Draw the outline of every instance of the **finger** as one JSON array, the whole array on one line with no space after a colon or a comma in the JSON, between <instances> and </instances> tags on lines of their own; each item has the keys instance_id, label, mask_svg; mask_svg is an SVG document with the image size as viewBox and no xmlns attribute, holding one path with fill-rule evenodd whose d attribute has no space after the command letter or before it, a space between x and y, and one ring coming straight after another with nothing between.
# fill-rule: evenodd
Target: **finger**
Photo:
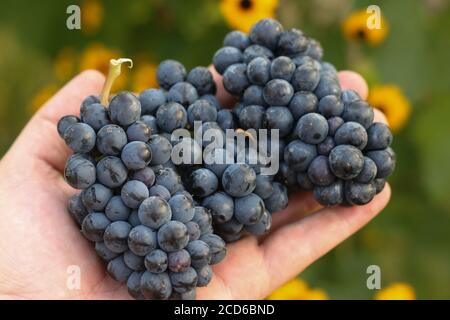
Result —
<instances>
[{"instance_id":1,"label":"finger","mask_svg":"<svg viewBox=\"0 0 450 320\"><path fill-rule=\"evenodd\" d=\"M203 288L198 288L197 295L198 299L247 299L250 297L254 299L263 298L267 293L268 275L265 268L262 254L256 237L246 237L236 242L227 245L227 254L222 262L213 266L214 276L208 286Z\"/></svg>"},{"instance_id":2,"label":"finger","mask_svg":"<svg viewBox=\"0 0 450 320\"><path fill-rule=\"evenodd\" d=\"M227 245L227 254L224 261L214 267L214 276L207 288L199 288L196 295L200 299L244 299L250 296L254 298L264 298L267 293L268 282L264 259L259 243L266 237L270 237L270 233L263 237L248 236L236 242ZM314 211L317 205L311 193L300 193L290 199L290 206L284 210L273 215L272 232L282 226L297 220L304 216L309 212ZM241 279L247 279L247 281L241 281ZM245 256L241 253L245 251Z\"/></svg>"},{"instance_id":3,"label":"finger","mask_svg":"<svg viewBox=\"0 0 450 320\"><path fill-rule=\"evenodd\" d=\"M63 170L65 162L70 152L57 132L56 126L58 121L62 116L70 114L79 115L79 110L81 103L85 97L92 94L98 95L102 87L104 80L103 75L96 71L85 71L73 79L67 84L40 109L30 121L17 139L12 149L14 155L18 155L18 158L28 157L35 157L43 161L59 171Z\"/></svg>"},{"instance_id":4,"label":"finger","mask_svg":"<svg viewBox=\"0 0 450 320\"><path fill-rule=\"evenodd\" d=\"M364 99L366 99L368 95L368 86L366 82L362 76L352 71L341 71L338 75L342 89L350 89L355 91ZM222 76L217 72L213 65L209 67L217 86L217 91L216 95L223 106L229 107L233 105L237 100L226 91L223 86Z\"/></svg>"},{"instance_id":5,"label":"finger","mask_svg":"<svg viewBox=\"0 0 450 320\"><path fill-rule=\"evenodd\" d=\"M339 79L341 87L344 90L353 90L357 92L363 100L367 99L368 93L369 92L367 83L361 75L355 72L351 71L340 71L338 74Z\"/></svg>"},{"instance_id":6,"label":"finger","mask_svg":"<svg viewBox=\"0 0 450 320\"><path fill-rule=\"evenodd\" d=\"M216 95L218 99L221 104L221 106L229 108L233 107L236 102L236 98L229 94L225 89L223 85L222 76L216 71L215 67L211 65L209 69L213 76L213 78L216 84L217 92L216 90Z\"/></svg>"},{"instance_id":7,"label":"finger","mask_svg":"<svg viewBox=\"0 0 450 320\"><path fill-rule=\"evenodd\" d=\"M391 194L390 188L387 184L385 189L368 204L364 206L325 208L314 214L304 218L296 223L285 226L267 238L261 245L264 254L270 281L270 290L273 290L294 277L308 266L347 238L371 220L387 205Z\"/></svg>"},{"instance_id":8,"label":"finger","mask_svg":"<svg viewBox=\"0 0 450 320\"><path fill-rule=\"evenodd\" d=\"M82 72L68 83L39 110L36 116L40 121L42 118L56 124L62 116L69 114L79 115L79 109L82 101L89 95L99 95L103 85L105 78L100 72L92 70Z\"/></svg>"},{"instance_id":9,"label":"finger","mask_svg":"<svg viewBox=\"0 0 450 320\"><path fill-rule=\"evenodd\" d=\"M338 75L342 89L355 90L365 101L367 98L369 90L367 83L361 75L352 71L341 71ZM380 122L386 124L388 124L386 116L378 109L374 109L375 119L374 117L374 122Z\"/></svg>"},{"instance_id":10,"label":"finger","mask_svg":"<svg viewBox=\"0 0 450 320\"><path fill-rule=\"evenodd\" d=\"M379 122L383 123L387 125L388 124L387 119L383 112L382 112L378 109L374 109L374 122Z\"/></svg>"},{"instance_id":11,"label":"finger","mask_svg":"<svg viewBox=\"0 0 450 320\"><path fill-rule=\"evenodd\" d=\"M367 83L361 75L352 71L342 71L338 73L339 79L342 89L352 90L356 91L365 101L367 99L369 90ZM385 115L378 109L374 109L374 122L379 122L387 124L387 119Z\"/></svg>"},{"instance_id":12,"label":"finger","mask_svg":"<svg viewBox=\"0 0 450 320\"><path fill-rule=\"evenodd\" d=\"M299 192L289 197L289 206L285 209L283 211L277 212L272 215L272 225L269 233L273 233L277 230L284 225L290 224L312 213L317 211L323 207L315 200L312 192Z\"/></svg>"}]
</instances>

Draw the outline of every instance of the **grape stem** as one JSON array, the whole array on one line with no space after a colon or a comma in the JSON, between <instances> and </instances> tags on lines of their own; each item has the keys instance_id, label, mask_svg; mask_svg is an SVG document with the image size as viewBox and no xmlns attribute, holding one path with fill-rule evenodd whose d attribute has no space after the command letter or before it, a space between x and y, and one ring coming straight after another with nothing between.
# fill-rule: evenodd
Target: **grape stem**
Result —
<instances>
[{"instance_id":1,"label":"grape stem","mask_svg":"<svg viewBox=\"0 0 450 320\"><path fill-rule=\"evenodd\" d=\"M121 65L124 63L129 63L129 65L130 70L133 66L133 62L131 59L125 58L120 58L118 59L111 59L110 61L108 74L102 89L101 96L101 104L105 106L108 104L110 92L113 84L116 79L120 76L121 72Z\"/></svg>"},{"instance_id":2,"label":"grape stem","mask_svg":"<svg viewBox=\"0 0 450 320\"><path fill-rule=\"evenodd\" d=\"M255 137L252 134L247 131L240 128L239 128L235 130L237 134L242 134L255 142L256 142L256 141Z\"/></svg>"}]
</instances>

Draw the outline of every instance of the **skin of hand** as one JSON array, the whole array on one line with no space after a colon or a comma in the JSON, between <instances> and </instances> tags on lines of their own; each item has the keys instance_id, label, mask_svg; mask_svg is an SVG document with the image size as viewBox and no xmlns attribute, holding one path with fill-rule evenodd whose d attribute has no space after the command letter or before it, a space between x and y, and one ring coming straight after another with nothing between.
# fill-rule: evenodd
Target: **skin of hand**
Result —
<instances>
[{"instance_id":1,"label":"skin of hand","mask_svg":"<svg viewBox=\"0 0 450 320\"><path fill-rule=\"evenodd\" d=\"M126 285L117 283L107 275L105 265L97 256L92 244L84 238L67 211L67 199L77 191L67 185L62 176L65 162L70 152L56 132L56 123L63 115L72 114L78 115L81 102L87 95L100 93L105 78L97 71L85 71L72 80L44 105L29 122L0 162L0 299L129 299ZM268 235L259 238L248 237L229 245L226 258L219 264L213 267L215 277L206 288L198 288L197 295L198 299L262 299L275 289L294 277L311 264L365 225L387 205L390 197L390 188L387 184L385 188L368 206L321 208L310 193L300 193L291 198L289 208L273 215L273 227ZM368 91L365 81L359 75L345 70L339 74L342 88L353 89L366 99ZM80 267L80 289L72 289L67 284L72 274L71 266ZM219 76L215 73L221 102L231 101L224 93ZM382 114L376 111L376 121L387 122Z\"/></svg>"}]
</instances>

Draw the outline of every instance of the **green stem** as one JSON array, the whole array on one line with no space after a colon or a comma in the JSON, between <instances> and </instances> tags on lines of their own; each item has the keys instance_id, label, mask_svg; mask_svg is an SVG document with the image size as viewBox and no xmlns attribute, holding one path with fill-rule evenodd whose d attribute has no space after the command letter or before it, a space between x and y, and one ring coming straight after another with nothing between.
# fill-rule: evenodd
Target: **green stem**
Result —
<instances>
[{"instance_id":1,"label":"green stem","mask_svg":"<svg viewBox=\"0 0 450 320\"><path fill-rule=\"evenodd\" d=\"M130 59L125 58L121 58L119 59L111 59L110 62L108 74L101 93L101 104L105 106L107 106L109 99L110 92L113 84L116 79L120 76L121 72L121 65L124 63L128 63L130 64L129 68L133 68L133 61Z\"/></svg>"}]
</instances>

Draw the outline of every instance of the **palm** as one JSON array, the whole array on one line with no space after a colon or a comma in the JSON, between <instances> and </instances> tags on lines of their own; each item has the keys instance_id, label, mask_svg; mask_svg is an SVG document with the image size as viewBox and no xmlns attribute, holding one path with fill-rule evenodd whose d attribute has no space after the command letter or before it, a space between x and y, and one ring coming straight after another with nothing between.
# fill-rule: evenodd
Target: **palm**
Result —
<instances>
[{"instance_id":1,"label":"palm","mask_svg":"<svg viewBox=\"0 0 450 320\"><path fill-rule=\"evenodd\" d=\"M118 285L105 275L105 267L97 257L88 242L84 239L71 219L66 213L67 200L69 189L65 185L58 172L39 159L34 159L35 165L39 167L39 171L30 168L29 172L21 172L16 180L17 184L10 180L2 182L2 190L12 191L2 196L2 221L0 225L0 231L3 236L2 242L9 244L0 254L3 269L7 261L6 269L0 271L0 292L26 298L40 297L45 298L55 297L56 292L58 297L73 298L103 298L126 297L126 290L120 290ZM78 266L81 273L81 285L80 290L67 286L71 266ZM14 207L15 211L11 212L5 209ZM4 172L7 168L2 167L2 176L5 176ZM21 284L19 288L13 286L17 283Z\"/></svg>"},{"instance_id":2,"label":"palm","mask_svg":"<svg viewBox=\"0 0 450 320\"><path fill-rule=\"evenodd\" d=\"M104 263L97 257L91 245L81 234L67 213L67 198L76 191L66 185L61 176L68 150L57 135L55 125L60 116L76 112L83 97L99 91L104 80L98 73L88 72L79 76L63 89L35 116L0 163L0 175L7 178L0 180L0 229L2 248L0 252L0 296L29 298L120 299L130 298L125 287L107 276ZM297 274L373 218L387 203L390 191L388 187L371 204L363 207L322 209L313 215L304 216L320 208L309 194L298 194L285 211L275 214L271 233L263 238L248 237L228 246L228 252L224 261L214 267L214 277L209 286L198 290L198 298L225 299L263 298L274 289ZM81 283L79 289L68 285L73 265L79 267Z\"/></svg>"}]
</instances>

